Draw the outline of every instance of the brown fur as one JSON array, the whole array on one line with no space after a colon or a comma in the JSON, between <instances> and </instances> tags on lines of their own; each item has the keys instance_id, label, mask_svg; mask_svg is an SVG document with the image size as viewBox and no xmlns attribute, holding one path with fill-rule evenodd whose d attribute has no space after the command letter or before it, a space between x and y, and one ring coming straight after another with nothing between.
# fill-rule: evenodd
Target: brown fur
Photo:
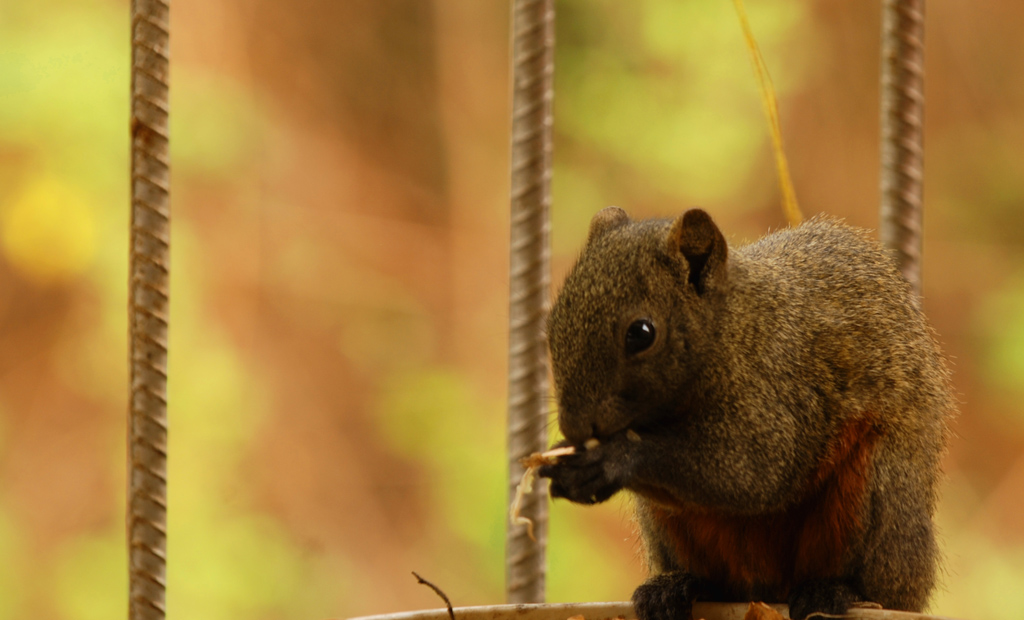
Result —
<instances>
[{"instance_id":1,"label":"brown fur","mask_svg":"<svg viewBox=\"0 0 1024 620\"><path fill-rule=\"evenodd\" d=\"M784 598L788 596L794 584L810 578L836 577L841 574L842 560L852 538L859 533L869 457L879 434L870 419L864 418L847 425L835 440L812 480L804 500L782 512L752 516L723 514L679 504L671 498L657 492L638 492L653 501L651 512L654 520L670 537L679 561L699 576L734 584L745 584L749 590L758 585L768 586Z\"/></svg>"},{"instance_id":2,"label":"brown fur","mask_svg":"<svg viewBox=\"0 0 1024 620\"><path fill-rule=\"evenodd\" d=\"M580 454L541 471L551 479L552 493L582 503L599 503L622 488L633 492L652 571L662 575L637 590L641 609L680 613L702 582L723 597L790 598L799 610L839 613L854 599L870 599L895 609L922 610L933 586L938 558L932 523L947 420L954 412L945 365L916 299L887 252L863 232L823 216L744 246L731 247L707 213L694 209L673 220L632 221L622 210L611 208L596 216L583 254L566 281L549 319L549 338L562 433ZM590 437L601 440L592 450L582 450Z\"/></svg>"}]
</instances>

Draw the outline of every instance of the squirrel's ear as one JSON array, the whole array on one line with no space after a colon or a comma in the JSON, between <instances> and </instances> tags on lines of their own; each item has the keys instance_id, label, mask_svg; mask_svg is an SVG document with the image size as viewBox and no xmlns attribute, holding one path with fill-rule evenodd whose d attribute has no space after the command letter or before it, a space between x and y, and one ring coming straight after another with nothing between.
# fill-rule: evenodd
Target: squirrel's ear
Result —
<instances>
[{"instance_id":1,"label":"squirrel's ear","mask_svg":"<svg viewBox=\"0 0 1024 620\"><path fill-rule=\"evenodd\" d=\"M727 245L724 237L709 215L701 209L691 209L673 221L667 240L669 254L680 253L689 264L689 280L694 286L698 294L702 294L709 285L722 280L728 253Z\"/></svg>"},{"instance_id":2,"label":"squirrel's ear","mask_svg":"<svg viewBox=\"0 0 1024 620\"><path fill-rule=\"evenodd\" d=\"M588 244L597 238L628 223L630 219L628 215L623 209L613 206L609 206L596 213L591 221L587 240Z\"/></svg>"}]
</instances>

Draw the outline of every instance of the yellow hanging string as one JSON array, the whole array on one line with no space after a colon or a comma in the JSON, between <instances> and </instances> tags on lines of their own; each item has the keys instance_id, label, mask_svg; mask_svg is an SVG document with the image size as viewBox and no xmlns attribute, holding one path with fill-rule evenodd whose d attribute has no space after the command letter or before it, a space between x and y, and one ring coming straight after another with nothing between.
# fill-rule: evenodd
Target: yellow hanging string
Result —
<instances>
[{"instance_id":1,"label":"yellow hanging string","mask_svg":"<svg viewBox=\"0 0 1024 620\"><path fill-rule=\"evenodd\" d=\"M757 77L763 108L768 121L772 141L784 211L787 219L791 226L795 226L801 222L803 217L798 205L782 143L782 137L777 102L772 82L748 20L743 0L733 0Z\"/></svg>"}]
</instances>

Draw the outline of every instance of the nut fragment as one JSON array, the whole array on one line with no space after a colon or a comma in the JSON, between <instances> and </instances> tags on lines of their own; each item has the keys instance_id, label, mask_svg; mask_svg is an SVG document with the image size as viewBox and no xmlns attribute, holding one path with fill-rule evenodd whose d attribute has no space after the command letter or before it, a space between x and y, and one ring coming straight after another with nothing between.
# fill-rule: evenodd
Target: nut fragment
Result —
<instances>
[{"instance_id":1,"label":"nut fragment","mask_svg":"<svg viewBox=\"0 0 1024 620\"><path fill-rule=\"evenodd\" d=\"M597 438L593 437L585 440L584 446L586 450L591 450L595 449L600 445L600 441Z\"/></svg>"},{"instance_id":2,"label":"nut fragment","mask_svg":"<svg viewBox=\"0 0 1024 620\"><path fill-rule=\"evenodd\" d=\"M575 449L573 445L549 450L543 453L534 453L524 458L520 459L520 464L527 469L536 468L545 465L555 464L557 457L575 454Z\"/></svg>"},{"instance_id":3,"label":"nut fragment","mask_svg":"<svg viewBox=\"0 0 1024 620\"><path fill-rule=\"evenodd\" d=\"M522 478L517 486L515 495L510 508L510 520L513 525L526 525L528 536L535 541L533 530L533 520L520 515L521 506L524 496L532 491L532 485L536 470L541 466L555 464L557 457L575 454L575 447L567 446L550 450L543 453L535 453L520 459L520 463L525 469Z\"/></svg>"},{"instance_id":4,"label":"nut fragment","mask_svg":"<svg viewBox=\"0 0 1024 620\"><path fill-rule=\"evenodd\" d=\"M626 438L630 441L635 443L641 441L641 437L632 429L628 429L626 432Z\"/></svg>"},{"instance_id":5,"label":"nut fragment","mask_svg":"<svg viewBox=\"0 0 1024 620\"><path fill-rule=\"evenodd\" d=\"M744 616L744 620L785 620L785 617L776 609L762 602L751 602Z\"/></svg>"}]
</instances>

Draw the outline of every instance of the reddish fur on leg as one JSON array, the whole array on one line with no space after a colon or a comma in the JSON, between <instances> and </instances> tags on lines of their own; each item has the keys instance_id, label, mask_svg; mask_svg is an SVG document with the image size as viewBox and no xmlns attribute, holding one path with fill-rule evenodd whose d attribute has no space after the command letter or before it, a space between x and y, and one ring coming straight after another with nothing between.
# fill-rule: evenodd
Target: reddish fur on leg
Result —
<instances>
[{"instance_id":1,"label":"reddish fur on leg","mask_svg":"<svg viewBox=\"0 0 1024 620\"><path fill-rule=\"evenodd\" d=\"M738 592L772 591L783 601L795 585L811 578L821 579L840 575L845 551L859 534L862 526L860 519L871 456L880 435L871 418L866 417L848 423L833 441L813 476L802 501L779 513L749 516L721 514L666 501L665 495L651 493L653 519L667 534L676 551L680 566L689 572L730 586Z\"/></svg>"}]
</instances>

